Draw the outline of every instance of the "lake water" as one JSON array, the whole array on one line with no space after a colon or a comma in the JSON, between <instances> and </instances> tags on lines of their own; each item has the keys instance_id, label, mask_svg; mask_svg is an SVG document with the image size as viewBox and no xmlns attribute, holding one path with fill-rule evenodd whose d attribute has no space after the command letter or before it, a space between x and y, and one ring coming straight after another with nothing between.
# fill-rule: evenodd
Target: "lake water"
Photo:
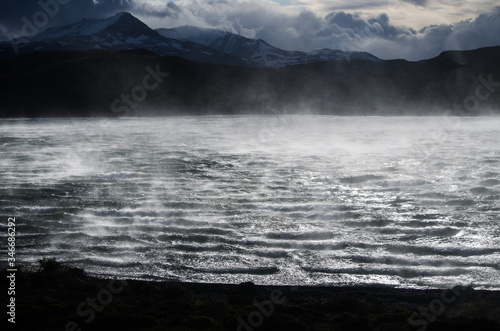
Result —
<instances>
[{"instance_id":1,"label":"lake water","mask_svg":"<svg viewBox=\"0 0 500 331\"><path fill-rule=\"evenodd\" d=\"M500 289L500 118L284 116L268 117L242 116L160 118L0 120L0 208L2 237L6 236L7 217L16 217L18 263L33 263L43 257L55 257L96 275L146 279L228 283L251 281L260 284L329 284L333 285L384 284L399 287L446 287L471 284L477 288Z\"/></svg>"}]
</instances>

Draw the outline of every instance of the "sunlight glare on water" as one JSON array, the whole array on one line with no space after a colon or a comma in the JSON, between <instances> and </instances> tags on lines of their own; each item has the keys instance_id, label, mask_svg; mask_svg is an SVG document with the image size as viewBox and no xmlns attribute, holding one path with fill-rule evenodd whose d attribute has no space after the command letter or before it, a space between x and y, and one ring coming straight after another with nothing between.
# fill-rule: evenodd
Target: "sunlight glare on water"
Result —
<instances>
[{"instance_id":1,"label":"sunlight glare on water","mask_svg":"<svg viewBox=\"0 0 500 331\"><path fill-rule=\"evenodd\" d=\"M0 204L3 214L18 219L18 258L25 263L34 262L42 257L53 257L83 268L93 274L135 278L232 283L247 281L263 284L383 284L405 287L444 287L473 284L478 287L500 290L500 144L500 118L286 116L267 117L245 116L211 116L125 119L80 119L0 120Z\"/></svg>"}]
</instances>

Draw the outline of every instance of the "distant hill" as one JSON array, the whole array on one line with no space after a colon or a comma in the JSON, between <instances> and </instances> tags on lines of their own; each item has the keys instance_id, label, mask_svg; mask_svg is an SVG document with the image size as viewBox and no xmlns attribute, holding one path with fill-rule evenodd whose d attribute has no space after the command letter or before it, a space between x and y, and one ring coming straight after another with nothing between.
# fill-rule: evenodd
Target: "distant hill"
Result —
<instances>
[{"instance_id":1,"label":"distant hill","mask_svg":"<svg viewBox=\"0 0 500 331\"><path fill-rule=\"evenodd\" d=\"M169 29L157 29L156 31L165 37L179 40L187 42L193 42L238 58L247 66L266 67L281 67L289 65L307 64L316 62L331 61L337 60L342 61L359 60L371 62L379 62L383 61L368 53L362 52L350 52L338 50L324 49L316 50L308 52L292 51L286 51L275 47L262 40L257 40L246 38L242 36L216 29L210 29L191 26L181 26L181 27Z\"/></svg>"},{"instance_id":2,"label":"distant hill","mask_svg":"<svg viewBox=\"0 0 500 331\"><path fill-rule=\"evenodd\" d=\"M458 115L477 115L500 112L500 46L471 51L446 52L433 59L416 62L400 60L374 62L355 59L348 61L334 60L274 68L261 68L193 62L179 57L161 56L147 50L107 51L75 51L37 52L0 62L1 117L90 116L117 116L124 115L139 116L185 114L266 114L290 112L306 112L348 115L419 115L451 113Z\"/></svg>"},{"instance_id":3,"label":"distant hill","mask_svg":"<svg viewBox=\"0 0 500 331\"><path fill-rule=\"evenodd\" d=\"M145 49L162 56L175 56L197 62L255 67L280 67L288 65L306 64L316 62L337 60L341 61L354 59L372 62L380 62L381 60L370 54L362 52L349 52L337 50L323 49L309 52L287 51L274 47L262 40L254 40L220 30L185 26L173 29L159 29L155 31L129 13L121 12L112 17L105 19L84 19L74 24L46 29L41 33L30 38L18 39L8 42L0 43L0 60L10 59L17 56L37 52L88 50L101 51L120 51L136 49Z\"/></svg>"},{"instance_id":4,"label":"distant hill","mask_svg":"<svg viewBox=\"0 0 500 331\"><path fill-rule=\"evenodd\" d=\"M108 19L84 19L72 25L50 28L31 38L18 39L13 41L0 43L0 60L12 59L17 56L38 52L69 51L81 50L110 51L115 52L134 49L146 49L161 55L179 56L193 61L239 65L244 65L241 61L226 54L195 43L165 38L129 13L121 12ZM27 43L17 43L23 40Z\"/></svg>"}]
</instances>

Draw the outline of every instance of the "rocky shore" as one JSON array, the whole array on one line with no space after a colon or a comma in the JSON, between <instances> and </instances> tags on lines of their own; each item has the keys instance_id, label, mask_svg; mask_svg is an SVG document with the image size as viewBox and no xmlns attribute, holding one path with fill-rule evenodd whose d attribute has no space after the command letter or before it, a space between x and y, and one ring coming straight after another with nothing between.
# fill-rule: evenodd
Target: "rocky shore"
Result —
<instances>
[{"instance_id":1,"label":"rocky shore","mask_svg":"<svg viewBox=\"0 0 500 331\"><path fill-rule=\"evenodd\" d=\"M475 290L471 287L457 287L446 290L428 290L398 289L380 286L374 287L315 287L261 286L249 282L236 285L102 279L87 275L83 270L64 265L53 259L43 259L37 267L25 268L17 273L16 288L16 324L8 322L9 315L1 314L2 330L252 330L465 330L500 330L500 291Z\"/></svg>"}]
</instances>

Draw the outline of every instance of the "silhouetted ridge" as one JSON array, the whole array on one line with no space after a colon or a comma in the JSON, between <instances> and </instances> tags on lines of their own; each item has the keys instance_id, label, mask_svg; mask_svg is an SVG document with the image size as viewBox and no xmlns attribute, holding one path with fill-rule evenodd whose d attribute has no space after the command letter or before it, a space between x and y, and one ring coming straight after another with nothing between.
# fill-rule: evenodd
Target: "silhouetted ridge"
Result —
<instances>
[{"instance_id":1,"label":"silhouetted ridge","mask_svg":"<svg viewBox=\"0 0 500 331\"><path fill-rule=\"evenodd\" d=\"M342 115L412 115L449 114L473 116L500 112L500 93L490 93L475 104L464 103L474 97L479 85L491 80L490 89L494 89L500 80L500 46L472 51L444 53L436 58L424 61L412 62L400 60L372 63L360 60L322 62L292 66L277 69L244 67L198 63L175 57L161 57L150 51L140 50L117 52L93 51L55 52L35 53L0 63L0 89L5 92L0 107L0 117L83 116L120 116L124 112L113 112L110 105L123 95L130 95L133 88L142 86L145 76L157 71L170 74L153 89L146 92L147 96L127 115L140 116L182 114L238 114L247 113L262 114L307 112ZM466 62L467 67L456 61L457 55Z\"/></svg>"}]
</instances>

